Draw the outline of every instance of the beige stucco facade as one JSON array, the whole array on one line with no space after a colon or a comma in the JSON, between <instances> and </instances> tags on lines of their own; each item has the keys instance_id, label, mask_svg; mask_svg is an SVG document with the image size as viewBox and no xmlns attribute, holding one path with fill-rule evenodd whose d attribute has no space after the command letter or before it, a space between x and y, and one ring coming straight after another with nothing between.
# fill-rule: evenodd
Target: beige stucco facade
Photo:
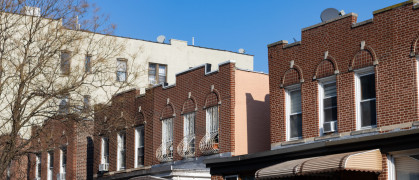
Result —
<instances>
[{"instance_id":1,"label":"beige stucco facade","mask_svg":"<svg viewBox=\"0 0 419 180\"><path fill-rule=\"evenodd\" d=\"M241 70L236 70L235 77L235 95L236 99L235 106L235 155L242 155L262 151L270 148L270 138L269 133L270 129L269 112L269 76L266 74Z\"/></svg>"}]
</instances>

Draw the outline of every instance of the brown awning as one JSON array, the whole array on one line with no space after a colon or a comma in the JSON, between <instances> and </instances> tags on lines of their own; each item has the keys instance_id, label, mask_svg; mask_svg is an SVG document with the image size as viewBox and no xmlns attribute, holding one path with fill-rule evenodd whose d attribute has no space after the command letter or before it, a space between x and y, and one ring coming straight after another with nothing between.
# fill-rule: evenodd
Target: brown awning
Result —
<instances>
[{"instance_id":1,"label":"brown awning","mask_svg":"<svg viewBox=\"0 0 419 180\"><path fill-rule=\"evenodd\" d=\"M346 170L354 171L375 172L382 172L382 157L381 153L379 149L374 150L353 152L330 155L324 156L301 159L288 161L258 170L254 176L258 179L266 179L286 177L292 176L309 174L316 173L322 173L331 171Z\"/></svg>"}]
</instances>

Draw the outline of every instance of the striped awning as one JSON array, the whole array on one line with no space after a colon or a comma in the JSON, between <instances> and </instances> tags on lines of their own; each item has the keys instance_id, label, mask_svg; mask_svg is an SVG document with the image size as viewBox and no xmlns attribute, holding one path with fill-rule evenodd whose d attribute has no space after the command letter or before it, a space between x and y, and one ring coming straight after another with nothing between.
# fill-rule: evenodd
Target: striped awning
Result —
<instances>
[{"instance_id":1,"label":"striped awning","mask_svg":"<svg viewBox=\"0 0 419 180\"><path fill-rule=\"evenodd\" d=\"M357 171L370 172L376 172L378 173L382 171L382 157L381 153L379 149L374 150L353 152L345 153L316 157L307 158L288 161L258 170L254 176L258 179L266 179L287 177L301 175L318 173L322 173L341 170Z\"/></svg>"}]
</instances>

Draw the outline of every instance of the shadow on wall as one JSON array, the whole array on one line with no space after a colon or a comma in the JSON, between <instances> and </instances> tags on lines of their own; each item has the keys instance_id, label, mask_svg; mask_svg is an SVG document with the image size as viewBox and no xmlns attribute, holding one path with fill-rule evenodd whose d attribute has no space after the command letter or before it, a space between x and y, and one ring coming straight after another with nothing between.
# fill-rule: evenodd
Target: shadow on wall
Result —
<instances>
[{"instance_id":1,"label":"shadow on wall","mask_svg":"<svg viewBox=\"0 0 419 180\"><path fill-rule=\"evenodd\" d=\"M253 96L249 93L246 94L247 129L248 135L247 133L248 141L248 154L252 153L269 150L270 148L270 120L269 99L269 94L265 95L265 100L263 101L254 100Z\"/></svg>"},{"instance_id":2,"label":"shadow on wall","mask_svg":"<svg viewBox=\"0 0 419 180\"><path fill-rule=\"evenodd\" d=\"M87 155L86 168L87 166L86 172L87 170L86 177L87 175L86 179L89 180L93 180L93 165L94 161L93 157L94 153L94 146L92 137L87 137Z\"/></svg>"}]
</instances>

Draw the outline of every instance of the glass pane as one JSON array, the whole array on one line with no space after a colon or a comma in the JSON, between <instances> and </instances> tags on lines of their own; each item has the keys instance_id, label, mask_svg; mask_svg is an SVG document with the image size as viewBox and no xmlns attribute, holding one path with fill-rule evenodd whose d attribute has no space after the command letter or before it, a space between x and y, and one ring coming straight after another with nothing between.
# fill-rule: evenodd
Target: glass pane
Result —
<instances>
[{"instance_id":1,"label":"glass pane","mask_svg":"<svg viewBox=\"0 0 419 180\"><path fill-rule=\"evenodd\" d=\"M337 121L337 108L336 107L332 108L324 109L324 122L335 121Z\"/></svg>"},{"instance_id":2,"label":"glass pane","mask_svg":"<svg viewBox=\"0 0 419 180\"><path fill-rule=\"evenodd\" d=\"M121 71L126 72L127 68L127 62L124 60L117 60L117 71Z\"/></svg>"},{"instance_id":3,"label":"glass pane","mask_svg":"<svg viewBox=\"0 0 419 180\"><path fill-rule=\"evenodd\" d=\"M295 114L290 116L290 138L301 137L302 137L302 114Z\"/></svg>"},{"instance_id":4,"label":"glass pane","mask_svg":"<svg viewBox=\"0 0 419 180\"><path fill-rule=\"evenodd\" d=\"M166 81L166 76L159 75L159 83L158 81L159 84L167 82Z\"/></svg>"},{"instance_id":5,"label":"glass pane","mask_svg":"<svg viewBox=\"0 0 419 180\"><path fill-rule=\"evenodd\" d=\"M375 100L369 100L371 101L367 101L361 102L361 125L362 127L367 126L372 126L376 125L376 104Z\"/></svg>"},{"instance_id":6,"label":"glass pane","mask_svg":"<svg viewBox=\"0 0 419 180\"><path fill-rule=\"evenodd\" d=\"M419 159L414 158L411 156L401 156L403 157L399 157L395 158L396 179L399 180L419 180Z\"/></svg>"},{"instance_id":7,"label":"glass pane","mask_svg":"<svg viewBox=\"0 0 419 180\"><path fill-rule=\"evenodd\" d=\"M149 75L154 75L155 77L156 73L156 64L149 64Z\"/></svg>"},{"instance_id":8,"label":"glass pane","mask_svg":"<svg viewBox=\"0 0 419 180\"><path fill-rule=\"evenodd\" d=\"M375 98L376 97L375 90L375 78L374 74L370 74L370 75L361 76L360 78L361 86L361 98L362 100L367 99Z\"/></svg>"},{"instance_id":9,"label":"glass pane","mask_svg":"<svg viewBox=\"0 0 419 180\"><path fill-rule=\"evenodd\" d=\"M85 72L90 72L90 68L91 64L90 62L91 60L91 56L86 56L85 65Z\"/></svg>"},{"instance_id":10,"label":"glass pane","mask_svg":"<svg viewBox=\"0 0 419 180\"><path fill-rule=\"evenodd\" d=\"M301 112L301 91L299 90L295 90L297 91L292 91L288 94L290 94L291 108L291 114Z\"/></svg>"},{"instance_id":11,"label":"glass pane","mask_svg":"<svg viewBox=\"0 0 419 180\"><path fill-rule=\"evenodd\" d=\"M117 81L125 81L126 79L126 72L124 72L118 71L117 74Z\"/></svg>"},{"instance_id":12,"label":"glass pane","mask_svg":"<svg viewBox=\"0 0 419 180\"><path fill-rule=\"evenodd\" d=\"M164 65L159 65L159 76L166 76L166 66Z\"/></svg>"},{"instance_id":13,"label":"glass pane","mask_svg":"<svg viewBox=\"0 0 419 180\"><path fill-rule=\"evenodd\" d=\"M323 101L323 105L325 109L333 107L336 107L337 105L337 97L335 96L333 97L325 98Z\"/></svg>"},{"instance_id":14,"label":"glass pane","mask_svg":"<svg viewBox=\"0 0 419 180\"><path fill-rule=\"evenodd\" d=\"M324 97L326 98L330 97L337 96L336 91L336 83L328 83L330 84L325 84L323 85L324 93Z\"/></svg>"}]
</instances>

